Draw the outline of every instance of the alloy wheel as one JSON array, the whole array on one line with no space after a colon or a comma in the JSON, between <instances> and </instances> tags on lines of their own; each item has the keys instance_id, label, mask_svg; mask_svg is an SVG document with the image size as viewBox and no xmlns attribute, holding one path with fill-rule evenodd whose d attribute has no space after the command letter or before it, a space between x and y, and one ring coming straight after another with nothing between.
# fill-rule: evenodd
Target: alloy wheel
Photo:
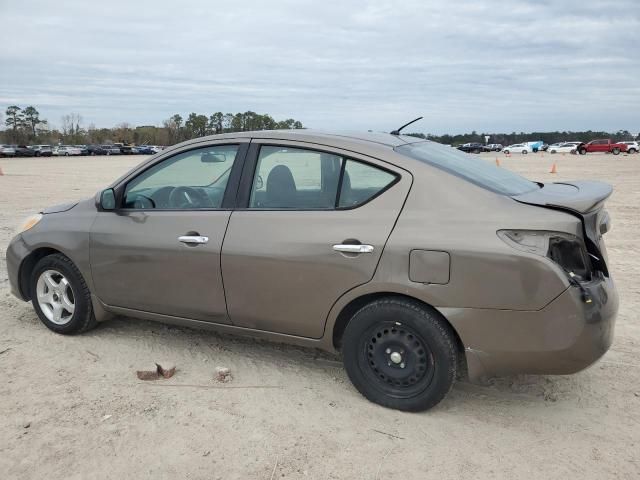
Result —
<instances>
[{"instance_id":1,"label":"alloy wheel","mask_svg":"<svg viewBox=\"0 0 640 480\"><path fill-rule=\"evenodd\" d=\"M39 277L36 286L36 294L38 303L41 310L48 320L58 325L64 325L71 321L75 310L75 298L73 290L69 282L65 276L56 270L45 270Z\"/></svg>"}]
</instances>

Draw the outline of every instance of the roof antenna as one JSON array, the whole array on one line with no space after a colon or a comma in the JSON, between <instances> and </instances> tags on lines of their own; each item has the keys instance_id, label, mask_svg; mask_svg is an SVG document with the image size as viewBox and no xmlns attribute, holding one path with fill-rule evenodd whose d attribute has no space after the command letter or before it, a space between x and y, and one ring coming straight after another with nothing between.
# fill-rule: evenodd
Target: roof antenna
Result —
<instances>
[{"instance_id":1,"label":"roof antenna","mask_svg":"<svg viewBox=\"0 0 640 480\"><path fill-rule=\"evenodd\" d=\"M406 127L422 119L423 117L421 116L407 123L396 130L394 130L389 134L396 135L400 135L401 130L402 130Z\"/></svg>"}]
</instances>

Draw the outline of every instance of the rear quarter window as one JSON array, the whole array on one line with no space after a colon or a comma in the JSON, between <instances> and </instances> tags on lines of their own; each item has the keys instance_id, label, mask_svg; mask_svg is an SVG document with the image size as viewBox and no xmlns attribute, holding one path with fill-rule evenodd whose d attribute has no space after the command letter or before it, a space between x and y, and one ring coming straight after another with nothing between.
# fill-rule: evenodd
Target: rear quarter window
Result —
<instances>
[{"instance_id":1,"label":"rear quarter window","mask_svg":"<svg viewBox=\"0 0 640 480\"><path fill-rule=\"evenodd\" d=\"M503 195L514 196L529 192L538 189L539 185L504 168L498 167L489 162L464 153L456 149L428 141L398 146L394 150L398 153L420 161L464 179L483 188Z\"/></svg>"}]
</instances>

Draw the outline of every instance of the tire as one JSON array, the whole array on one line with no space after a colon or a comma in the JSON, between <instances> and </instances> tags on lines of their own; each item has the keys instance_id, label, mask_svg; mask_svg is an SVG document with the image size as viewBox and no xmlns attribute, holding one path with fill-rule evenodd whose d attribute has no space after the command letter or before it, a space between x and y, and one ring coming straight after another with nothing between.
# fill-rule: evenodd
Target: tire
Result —
<instances>
[{"instance_id":1,"label":"tire","mask_svg":"<svg viewBox=\"0 0 640 480\"><path fill-rule=\"evenodd\" d=\"M527 150L523 150L521 153L525 155L529 153L528 152Z\"/></svg>"},{"instance_id":2,"label":"tire","mask_svg":"<svg viewBox=\"0 0 640 480\"><path fill-rule=\"evenodd\" d=\"M503 153L508 155L510 152L509 150L503 150Z\"/></svg>"},{"instance_id":3,"label":"tire","mask_svg":"<svg viewBox=\"0 0 640 480\"><path fill-rule=\"evenodd\" d=\"M580 155L585 155L587 152L586 148L580 148L578 151Z\"/></svg>"},{"instance_id":4,"label":"tire","mask_svg":"<svg viewBox=\"0 0 640 480\"><path fill-rule=\"evenodd\" d=\"M70 259L60 253L44 257L38 261L32 273L30 281L30 291L32 295L32 304L39 318L45 326L56 333L65 334L74 334L86 331L94 327L97 323L93 310L90 292L80 272ZM61 314L56 321L55 305L62 305ZM50 293L49 302L40 298L46 298ZM73 305L73 311L69 311L69 305Z\"/></svg>"},{"instance_id":5,"label":"tire","mask_svg":"<svg viewBox=\"0 0 640 480\"><path fill-rule=\"evenodd\" d=\"M421 411L429 409L438 404L449 392L456 378L458 359L454 334L444 319L434 310L413 301L400 298L388 297L367 304L357 312L348 323L343 336L343 362L348 375L356 389L369 400L385 407L408 411Z\"/></svg>"},{"instance_id":6,"label":"tire","mask_svg":"<svg viewBox=\"0 0 640 480\"><path fill-rule=\"evenodd\" d=\"M637 152L637 150L633 148L630 148L628 151L629 154L633 154Z\"/></svg>"},{"instance_id":7,"label":"tire","mask_svg":"<svg viewBox=\"0 0 640 480\"><path fill-rule=\"evenodd\" d=\"M619 155L620 151L620 149L618 148L613 148L611 153L614 155Z\"/></svg>"},{"instance_id":8,"label":"tire","mask_svg":"<svg viewBox=\"0 0 640 480\"><path fill-rule=\"evenodd\" d=\"M551 154L555 154L556 152L556 150L551 150L550 152Z\"/></svg>"}]
</instances>

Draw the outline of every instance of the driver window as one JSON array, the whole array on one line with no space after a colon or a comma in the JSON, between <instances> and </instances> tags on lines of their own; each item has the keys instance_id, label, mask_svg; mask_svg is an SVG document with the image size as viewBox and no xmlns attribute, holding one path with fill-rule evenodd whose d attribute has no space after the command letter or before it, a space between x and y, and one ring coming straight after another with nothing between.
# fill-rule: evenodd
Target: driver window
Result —
<instances>
[{"instance_id":1,"label":"driver window","mask_svg":"<svg viewBox=\"0 0 640 480\"><path fill-rule=\"evenodd\" d=\"M124 208L145 209L209 209L221 207L226 186L238 149L238 145L221 145L200 148L181 153L167 159L145 171L128 183L124 198Z\"/></svg>"}]
</instances>

